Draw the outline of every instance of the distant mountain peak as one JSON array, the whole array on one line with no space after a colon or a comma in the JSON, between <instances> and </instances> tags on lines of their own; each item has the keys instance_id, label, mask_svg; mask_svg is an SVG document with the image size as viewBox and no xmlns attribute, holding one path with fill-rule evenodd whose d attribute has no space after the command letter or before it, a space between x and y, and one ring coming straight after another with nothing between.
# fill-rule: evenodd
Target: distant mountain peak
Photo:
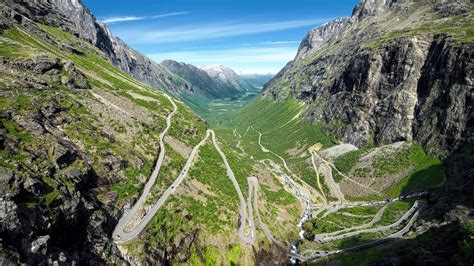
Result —
<instances>
[{"instance_id":1,"label":"distant mountain peak","mask_svg":"<svg viewBox=\"0 0 474 266\"><path fill-rule=\"evenodd\" d=\"M235 71L222 65L211 65L207 66L203 66L199 68L203 70L206 72L212 77L217 78L225 82L235 82L239 77Z\"/></svg>"}]
</instances>

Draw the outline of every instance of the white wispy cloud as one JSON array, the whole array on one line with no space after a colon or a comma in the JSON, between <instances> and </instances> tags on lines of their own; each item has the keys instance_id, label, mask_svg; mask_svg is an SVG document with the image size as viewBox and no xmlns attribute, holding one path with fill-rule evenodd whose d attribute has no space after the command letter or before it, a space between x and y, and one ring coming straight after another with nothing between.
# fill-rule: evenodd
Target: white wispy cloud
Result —
<instances>
[{"instance_id":1,"label":"white wispy cloud","mask_svg":"<svg viewBox=\"0 0 474 266\"><path fill-rule=\"evenodd\" d=\"M315 26L331 19L308 19L306 20L293 20L277 22L255 23L229 22L223 22L218 24L194 26L190 26L178 27L160 30L156 30L156 28L147 28L127 27L115 30L115 33L132 43L137 44L170 43L188 41L202 40L220 38L238 36L278 31L309 26Z\"/></svg>"},{"instance_id":2,"label":"white wispy cloud","mask_svg":"<svg viewBox=\"0 0 474 266\"><path fill-rule=\"evenodd\" d=\"M286 62L291 60L295 57L297 50L293 47L270 47L268 48L242 48L219 50L210 50L190 51L176 52L162 53L148 54L149 57L159 62L166 59L172 59L172 60L188 62L199 65L207 64L210 62L219 62L223 64L228 63L253 63L257 62L261 63L276 62Z\"/></svg>"},{"instance_id":3,"label":"white wispy cloud","mask_svg":"<svg viewBox=\"0 0 474 266\"><path fill-rule=\"evenodd\" d=\"M110 17L102 18L101 22L108 24L122 22L132 21L143 20L144 18L145 17L129 16L120 16L118 17Z\"/></svg>"},{"instance_id":4,"label":"white wispy cloud","mask_svg":"<svg viewBox=\"0 0 474 266\"><path fill-rule=\"evenodd\" d=\"M267 45L284 45L295 44L299 44L302 42L300 41L266 41L268 42L263 42L260 44Z\"/></svg>"},{"instance_id":5,"label":"white wispy cloud","mask_svg":"<svg viewBox=\"0 0 474 266\"><path fill-rule=\"evenodd\" d=\"M102 22L108 24L118 23L123 22L135 21L153 19L157 19L175 16L177 16L189 14L189 12L170 12L172 13L167 13L151 16L126 16L106 17L102 18Z\"/></svg>"},{"instance_id":6,"label":"white wispy cloud","mask_svg":"<svg viewBox=\"0 0 474 266\"><path fill-rule=\"evenodd\" d=\"M293 60L298 49L292 45L286 46L252 47L243 47L218 50L204 50L188 51L161 53L147 54L147 56L158 62L168 59L189 63L200 66L201 65L205 65L220 64L228 66L241 73L276 73L289 61Z\"/></svg>"}]
</instances>

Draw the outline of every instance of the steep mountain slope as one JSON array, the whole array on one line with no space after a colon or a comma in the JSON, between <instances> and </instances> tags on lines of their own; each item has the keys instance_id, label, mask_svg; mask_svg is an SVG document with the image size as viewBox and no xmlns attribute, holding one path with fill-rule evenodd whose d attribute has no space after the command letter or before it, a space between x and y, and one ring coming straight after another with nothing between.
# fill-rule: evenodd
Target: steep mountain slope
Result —
<instances>
[{"instance_id":1,"label":"steep mountain slope","mask_svg":"<svg viewBox=\"0 0 474 266\"><path fill-rule=\"evenodd\" d=\"M190 89L188 84L168 71L161 65L156 63L147 57L131 48L118 38L114 37L106 25L97 20L91 12L84 6L80 0L27 1L23 1L6 0L3 1L8 8L17 12L24 17L43 24L51 26L58 26L62 29L79 37L97 47L113 64L129 74L136 79L156 88L161 88L169 92L178 92L185 91ZM22 23L20 15L17 19Z\"/></svg>"},{"instance_id":2,"label":"steep mountain slope","mask_svg":"<svg viewBox=\"0 0 474 266\"><path fill-rule=\"evenodd\" d=\"M239 132L252 126L264 134L247 136L237 143L255 157L272 157L252 147L259 144L246 138L258 138L267 150L276 151L296 174L305 177L305 170L313 162L320 171L317 183L306 182L335 198L340 191L351 201L368 201L423 191L428 192L428 205L420 214L415 226L417 232L429 232L407 243L407 248L396 247L413 253L426 252L424 259L452 264L458 255L470 262L471 258L458 249L440 247L435 239L441 239L447 235L430 238L437 230L431 227L444 226L458 235L450 240L461 246L471 233L472 217L468 216L474 201L472 142L473 138L473 90L474 14L472 1L381 1L363 0L355 9L351 17L334 20L311 31L301 44L295 60L291 62L265 86L262 98L244 108L233 120ZM362 237L336 241L332 244L305 242L296 248L303 250L355 250L348 247L361 245L381 236L367 234ZM347 224L339 222L343 217L336 213L325 216L313 216L305 226L305 231L316 233L347 228ZM305 137L306 127L302 120L312 120L314 129L322 129L321 134L312 138ZM384 258L376 256L373 252L360 252L367 255L360 263L387 262ZM396 254L402 259L401 253L387 247L382 254ZM415 263L407 256L402 256L405 263ZM463 248L472 251L472 244L466 244ZM326 180L330 173L336 184ZM290 140L299 137L303 141L295 143ZM332 143L326 141L325 135L331 136ZM369 210L362 210L354 215L361 215ZM276 127L268 126L275 120ZM315 151L322 159L315 157ZM273 109L278 104L281 109Z\"/></svg>"},{"instance_id":3,"label":"steep mountain slope","mask_svg":"<svg viewBox=\"0 0 474 266\"><path fill-rule=\"evenodd\" d=\"M247 213L246 200L239 199L248 196L247 178L250 173L265 175L261 182L269 196L261 210L261 219L274 220L274 228L286 228L281 234L286 238L297 236L297 228L293 225L297 219L299 205L267 169L254 169L251 162L229 148L228 144L212 134L212 139L206 123L181 102L155 89L167 90L164 84L157 88L152 88L136 80L112 64L109 57L88 40L70 32L55 8L50 9L49 2L39 3L33 10L30 2L14 2L25 12L21 14L0 2L0 168L0 264L123 264L130 263L167 264L191 262L198 264L252 263L258 255L261 261L271 260L286 261L285 253L273 251L267 242L253 240L258 236L248 236L247 228L255 228L253 220L240 218L242 212ZM148 194L130 225L134 224L158 202L165 194L169 196L150 220L131 242L122 243L112 236L118 222L128 208L136 203L145 189ZM31 11L59 24L52 26L43 24L24 15ZM153 175L157 179L151 187L146 186ZM191 157L193 147L197 147L197 156ZM182 185L174 185L178 177L182 179ZM247 245L240 239L246 239L255 245Z\"/></svg>"},{"instance_id":4,"label":"steep mountain slope","mask_svg":"<svg viewBox=\"0 0 474 266\"><path fill-rule=\"evenodd\" d=\"M386 1L382 3L364 0L354 10L352 17L333 21L310 32L302 43L296 59L292 62L274 79L265 88L264 95L276 99L294 97L310 104L303 115L310 119L323 123L327 132L347 142L360 146L388 144L399 141L417 141L433 154L444 157L467 144L473 134L470 128L472 113L473 32L474 14L472 3L464 1L437 1L431 2L397 1Z\"/></svg>"},{"instance_id":5,"label":"steep mountain slope","mask_svg":"<svg viewBox=\"0 0 474 266\"><path fill-rule=\"evenodd\" d=\"M33 22L1 4L0 77L0 107L1 199L0 203L2 260L34 264L57 261L68 263L120 263L124 259L115 244L110 241L110 235L124 205L134 201L152 170L158 147L157 139L165 123L165 117L172 109L171 99L144 84L137 81L111 64L100 50L86 42L62 30ZM176 123L170 131L166 142L177 150L177 142L183 147L195 145L196 141L204 136L206 125L181 103L177 103L178 111L174 118ZM156 187L165 186L168 181L164 177Z\"/></svg>"},{"instance_id":6,"label":"steep mountain slope","mask_svg":"<svg viewBox=\"0 0 474 266\"><path fill-rule=\"evenodd\" d=\"M429 150L445 155L459 145L460 138L467 124L466 120L468 103L464 99L469 98L472 69L472 30L473 16L472 5L463 1L452 1L449 5L442 1L432 4L410 1L386 1L382 3L370 1L364 1L355 9L352 17L333 21L310 32L301 45L296 59L266 86L264 94L275 99L282 99L290 96L303 100L312 105L304 114L311 119L327 123L327 130L346 141L361 146L366 146L372 142L378 145L404 140L420 140ZM449 109L459 111L464 113L440 114L432 108L434 101L441 101L447 88L456 93L450 96L453 100ZM434 130L428 129L427 124L433 124L434 119L445 122L436 126ZM457 120L448 119L450 116L461 118Z\"/></svg>"},{"instance_id":7,"label":"steep mountain slope","mask_svg":"<svg viewBox=\"0 0 474 266\"><path fill-rule=\"evenodd\" d=\"M30 1L22 1L4 0L8 9L18 13L18 22L22 23L22 17L47 25L60 28L96 46L112 63L138 80L143 82L154 88L158 88L175 96L187 103L194 110L205 116L209 114L207 111L209 102L215 99L222 99L226 98L236 100L246 95L245 91L253 90L252 86L233 75L231 79L222 80L211 77L205 72L193 66L170 61L159 64L131 48L119 38L114 37L106 25L97 20L91 12L78 0ZM234 71L226 71L228 75ZM73 50L73 45L67 49Z\"/></svg>"}]
</instances>

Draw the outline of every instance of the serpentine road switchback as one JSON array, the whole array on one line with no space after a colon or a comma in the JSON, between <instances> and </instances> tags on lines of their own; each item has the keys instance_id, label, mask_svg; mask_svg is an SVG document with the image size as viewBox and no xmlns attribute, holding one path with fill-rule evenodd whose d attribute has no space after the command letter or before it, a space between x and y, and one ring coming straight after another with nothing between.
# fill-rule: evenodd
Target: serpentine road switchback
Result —
<instances>
[{"instance_id":1,"label":"serpentine road switchback","mask_svg":"<svg viewBox=\"0 0 474 266\"><path fill-rule=\"evenodd\" d=\"M164 138L171 125L171 119L177 110L177 106L171 98L167 96L173 106L173 110L166 118L166 127L159 137L160 152L158 158L155 168L142 193L139 199L131 209L126 210L116 226L113 235L114 242L123 243L129 241L135 238L142 232L171 194L173 194L177 188L182 182L186 176L191 165L201 146L206 143L210 135L212 135L212 142L222 159L227 170L227 174L234 186L238 194L240 201L240 223L238 231L238 235L242 242L249 244L253 244L256 239L256 231L253 219L253 211L250 202L250 190L249 195L248 204L246 203L238 183L223 151L219 147L214 130L207 129L205 138L197 145L193 149L179 176L167 190L162 195L140 221L129 230L127 228L143 206L150 193L151 189L155 183L164 159L165 151ZM248 222L248 234L244 233L245 227Z\"/></svg>"},{"instance_id":2,"label":"serpentine road switchback","mask_svg":"<svg viewBox=\"0 0 474 266\"><path fill-rule=\"evenodd\" d=\"M248 183L249 193L248 205L251 206L251 198L253 193L253 208L256 212L258 224L264 235L278 248L287 253L292 263L296 263L296 260L303 262L344 252L376 246L395 238L400 238L410 230L418 215L420 207L419 201L415 201L412 207L401 217L395 222L389 225L374 227L381 219L386 210L396 201L424 195L427 192L419 192L406 195L391 199L382 193L364 185L344 175L330 162L324 159L318 155L316 150L310 148L309 150L316 175L319 183L319 173L318 169L322 170L330 189L331 193L336 196L338 203L333 205L329 205L325 193L316 193L316 198L322 198L322 204L312 215L314 218L318 214L325 211L320 220L344 208L350 208L358 206L366 206L386 204L380 209L369 223L333 232L320 234L316 235L314 240L320 243L333 241L350 237L365 233L385 233L398 227L407 220L409 220L402 229L388 236L345 249L327 251L307 249L300 253L294 245L289 252L283 244L273 237L271 232L261 219L257 203L258 197L259 183L257 177L253 176L247 178ZM372 202L348 202L345 198L339 186L332 178L332 168L348 180L386 198L384 201ZM305 186L297 186L295 182L281 171L277 171L285 176L285 184L290 186L294 196L304 201L310 201L314 198L306 193L313 193L314 190L307 190L303 194L301 189L305 190ZM258 133L258 143L264 153L271 153L282 161L285 169L289 172L290 176L300 179L291 172L286 163L285 159L262 145L261 140L263 134L251 126L247 130L251 129ZM298 227L311 215L307 214L311 211L312 203L306 205L303 216L299 222ZM233 131L234 137L242 138L235 128ZM280 167L273 163L273 167L277 170ZM240 140L237 147L245 153L241 147L240 148ZM317 165L317 160L322 163L319 167ZM253 211L249 208L250 213Z\"/></svg>"},{"instance_id":3,"label":"serpentine road switchback","mask_svg":"<svg viewBox=\"0 0 474 266\"><path fill-rule=\"evenodd\" d=\"M238 235L242 242L249 244L255 243L256 238L256 234L255 225L253 219L253 215L252 206L250 203L251 192L249 186L248 204L246 204L245 200L242 193L239 185L223 151L220 148L217 142L214 131L211 131L213 144L216 149L220 155L225 165L227 172L228 177L230 178L238 194L240 201L240 225L238 231ZM249 233L248 235L244 234L244 227L247 222L247 218L248 216Z\"/></svg>"},{"instance_id":4,"label":"serpentine road switchback","mask_svg":"<svg viewBox=\"0 0 474 266\"><path fill-rule=\"evenodd\" d=\"M205 144L205 143L209 137L211 131L208 130L204 139L197 145L193 149L186 163L177 179L172 184L155 203L149 211L140 221L140 222L129 231L125 229L143 206L160 171L160 169L164 159L165 147L163 143L164 138L171 125L171 119L173 115L177 110L177 107L172 99L168 96L167 96L174 108L172 112L166 118L167 125L165 129L161 134L159 139L160 145L160 151L155 168L139 199L133 207L125 212L117 224L113 233L113 239L117 242L125 242L133 239L137 237L151 220L170 195L175 192L176 189L184 179L200 147Z\"/></svg>"},{"instance_id":5,"label":"serpentine road switchback","mask_svg":"<svg viewBox=\"0 0 474 266\"><path fill-rule=\"evenodd\" d=\"M200 148L211 137L213 146L219 154L226 168L227 174L237 192L240 202L240 219L237 233L240 240L246 244L254 244L257 238L255 221L252 213L256 211L259 227L269 240L282 250L286 250L284 245L273 237L270 231L261 219L257 205L259 185L258 180L255 176L248 177L248 197L247 202L244 198L242 191L228 162L225 154L220 148L214 130L208 129L205 136L193 149L179 175L138 223L132 224L138 213L143 207L158 176L164 160L165 153L164 138L171 126L171 119L177 111L177 107L171 97L167 96L173 106L173 110L166 118L166 126L159 138L160 152L153 172L137 202L131 209L126 209L122 217L119 221L113 233L113 239L118 243L124 243L137 237L145 228L169 197L184 180ZM385 238L379 239L369 243L344 250L324 251L305 250L302 255L292 251L287 253L290 258L305 261L338 253L381 243L391 238L400 237L409 230L418 214L418 202L404 215L398 221L391 225L374 228L370 228L378 222L385 211L392 203L391 199L388 204L381 209L369 223L335 232L316 235L315 240L321 242L332 241L370 232L384 232L397 227L411 216L410 220L403 229ZM309 218L313 207L313 199L321 198L323 203L320 209L332 213L346 206L346 201L340 189L336 183L332 184L331 189L339 200L339 204L330 207L324 194L312 188L304 182L298 183L285 175L285 182L293 188L294 195L306 204L303 216L300 221L299 227ZM263 152L271 153L282 160L284 167L292 177L302 180L291 172L286 163L285 159L265 147L261 143L262 134L251 126L259 135L259 144ZM318 156L316 151L310 151L315 171L318 175L315 159L322 161L329 171L329 177L331 168L337 170L331 163ZM242 137L234 130L234 136Z\"/></svg>"},{"instance_id":6,"label":"serpentine road switchback","mask_svg":"<svg viewBox=\"0 0 474 266\"><path fill-rule=\"evenodd\" d=\"M173 115L177 112L177 107L171 97L167 96L168 100L169 100L173 107L173 111L166 117L166 126L162 133L160 134L159 138L160 152L153 172L150 178L146 184L142 193L140 197L134 206L130 209L126 210L116 227L113 234L113 239L116 241L127 241L137 236L141 230L136 230L139 228L136 228L130 232L125 232L125 228L135 216L145 202L147 197L150 193L151 189L155 183L165 157L165 151L164 138L166 134L171 126L171 119ZM147 218L149 220L141 226L136 227L143 227L152 219L152 214L151 217L147 217L139 223L144 223Z\"/></svg>"}]
</instances>

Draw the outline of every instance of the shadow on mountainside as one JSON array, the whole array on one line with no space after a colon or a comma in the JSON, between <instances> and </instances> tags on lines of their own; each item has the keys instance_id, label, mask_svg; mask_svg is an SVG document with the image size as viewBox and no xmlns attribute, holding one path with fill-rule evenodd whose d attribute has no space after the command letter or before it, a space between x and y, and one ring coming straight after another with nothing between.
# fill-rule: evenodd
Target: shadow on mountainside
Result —
<instances>
[{"instance_id":1,"label":"shadow on mountainside","mask_svg":"<svg viewBox=\"0 0 474 266\"><path fill-rule=\"evenodd\" d=\"M403 187L401 191L401 195L405 195L414 192L423 191L427 189L432 188L442 183L445 176L445 170L442 164L436 164L420 170L412 174L407 182L407 184Z\"/></svg>"},{"instance_id":2,"label":"shadow on mountainside","mask_svg":"<svg viewBox=\"0 0 474 266\"><path fill-rule=\"evenodd\" d=\"M343 265L471 265L474 261L474 247L472 239L473 229L472 222L470 225L463 223L456 222L437 228L433 228L422 234L412 239L396 239L379 246L355 251L347 252L340 256L330 258L331 263L335 263ZM324 260L314 261L309 265L327 265L329 260Z\"/></svg>"},{"instance_id":3,"label":"shadow on mountainside","mask_svg":"<svg viewBox=\"0 0 474 266\"><path fill-rule=\"evenodd\" d=\"M339 262L344 265L473 265L474 261L474 146L473 127L474 120L470 119L465 131L465 140L442 161L446 172L446 179L442 186L433 188L428 195L426 207L421 211L414 228L421 230L435 222L441 224L444 220L447 224L436 227L432 227L422 234L418 235L412 239L401 239L393 240L378 247L354 252L348 252L340 256L330 258L330 262ZM439 165L435 165L422 170L414 176L413 181L406 185L404 192L412 188L422 179L427 178L430 174L441 170ZM355 240L349 239L339 245L343 248ZM325 265L328 261L314 261L314 265Z\"/></svg>"}]
</instances>

